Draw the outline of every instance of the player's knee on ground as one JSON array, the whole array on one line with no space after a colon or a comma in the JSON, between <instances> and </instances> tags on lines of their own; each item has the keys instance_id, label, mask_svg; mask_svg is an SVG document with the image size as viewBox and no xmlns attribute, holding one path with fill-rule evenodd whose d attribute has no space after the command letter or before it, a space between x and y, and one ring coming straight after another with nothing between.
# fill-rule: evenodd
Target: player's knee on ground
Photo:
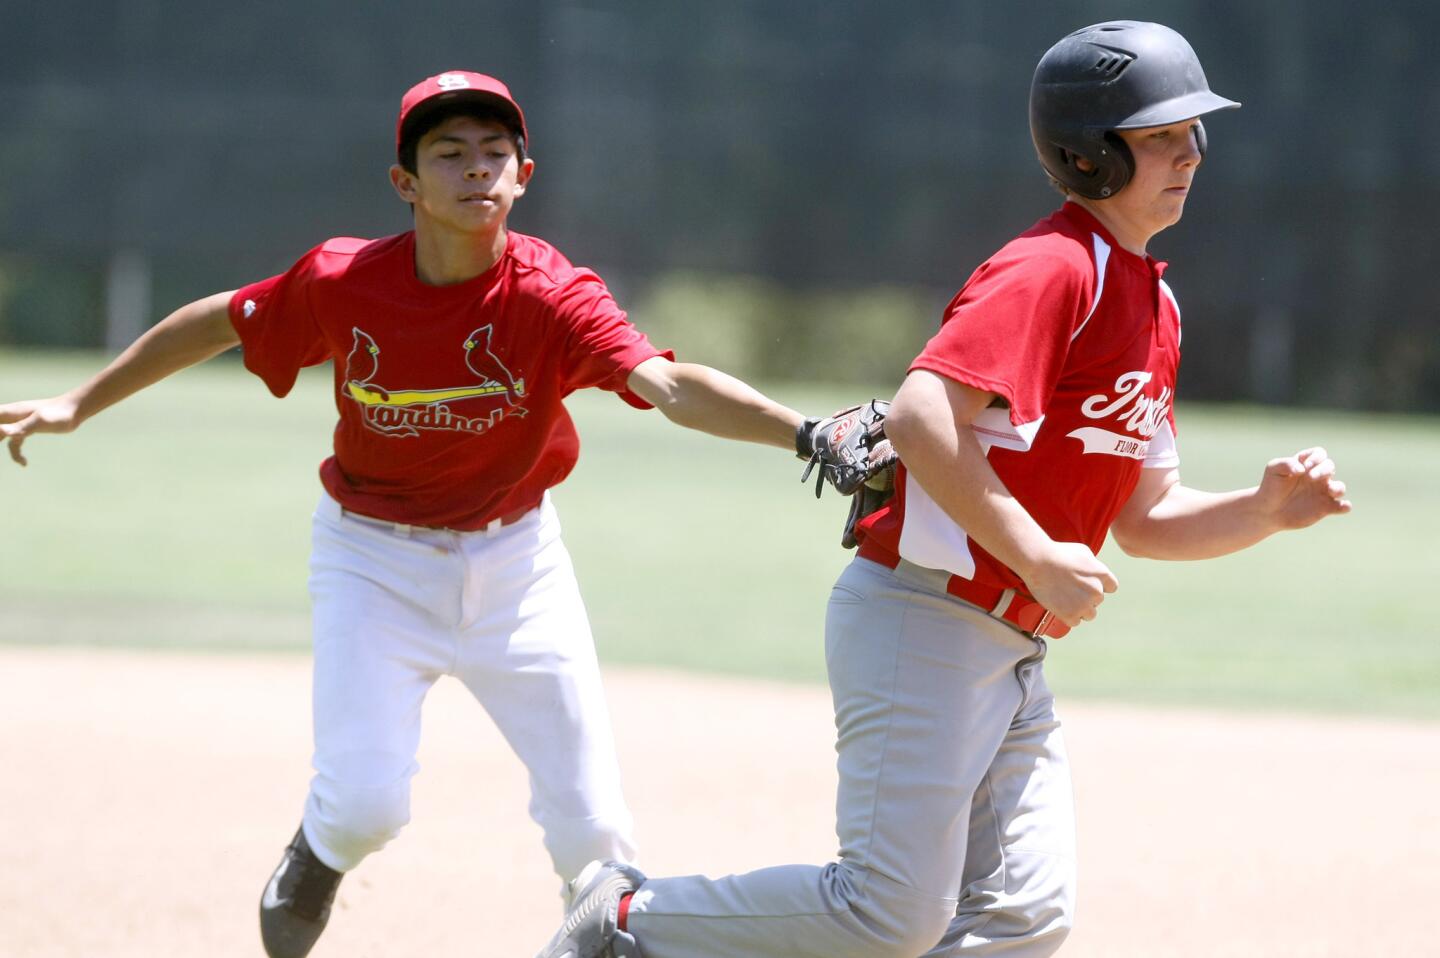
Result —
<instances>
[{"instance_id":1,"label":"player's knee on ground","mask_svg":"<svg viewBox=\"0 0 1440 958\"><path fill-rule=\"evenodd\" d=\"M955 916L956 899L931 897L891 880L873 871L841 862L828 867L824 873L827 895L839 897L846 903L853 920L852 933L863 940L855 953L878 958L913 958L930 950L942 937Z\"/></svg>"},{"instance_id":2,"label":"player's knee on ground","mask_svg":"<svg viewBox=\"0 0 1440 958\"><path fill-rule=\"evenodd\" d=\"M312 789L305 816L307 835L316 854L331 867L344 871L354 868L366 856L381 849L400 832L410 819L408 781L395 785L374 787L338 785L332 782L322 786L318 781Z\"/></svg>"}]
</instances>

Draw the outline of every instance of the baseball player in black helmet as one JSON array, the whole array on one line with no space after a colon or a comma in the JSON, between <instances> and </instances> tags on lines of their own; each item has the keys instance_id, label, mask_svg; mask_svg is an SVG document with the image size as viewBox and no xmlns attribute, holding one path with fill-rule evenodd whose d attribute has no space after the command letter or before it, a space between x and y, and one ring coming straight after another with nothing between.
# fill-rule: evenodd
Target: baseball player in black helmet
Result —
<instances>
[{"instance_id":1,"label":"baseball player in black helmet","mask_svg":"<svg viewBox=\"0 0 1440 958\"><path fill-rule=\"evenodd\" d=\"M1179 358L1180 310L1147 244L1179 219L1205 147L1199 116L1238 105L1211 92L1190 44L1158 24L1119 21L1088 27L1061 40L1041 59L1032 90L1031 124L1042 165L1067 198L1062 208L1008 243L969 278L914 361L889 410L884 429L899 456L893 498L854 527L860 553L835 583L826 614L826 656L837 724L839 858L826 866L783 866L725 878L646 878L630 866L593 862L576 882L574 907L540 958L780 958L1048 957L1060 948L1071 926L1075 897L1075 826L1067 753L1043 668L1048 642L1090 621L1119 582L1097 555L1108 534L1131 555L1196 560L1241 550L1280 530L1300 528L1351 508L1330 457L1319 447L1271 460L1254 487L1210 494L1180 484L1173 400Z\"/></svg>"},{"instance_id":2,"label":"baseball player in black helmet","mask_svg":"<svg viewBox=\"0 0 1440 958\"><path fill-rule=\"evenodd\" d=\"M1121 191L1134 173L1134 158L1119 131L1161 127L1241 105L1211 92L1199 60L1188 42L1177 32L1160 24L1131 21L1112 21L1077 30L1052 47L1039 61L1032 84L1030 102L1031 134L1041 163L1054 180L1064 188L1086 199L1106 199ZM1197 149L1203 158L1206 145L1203 125L1197 121L1194 128Z\"/></svg>"}]
</instances>

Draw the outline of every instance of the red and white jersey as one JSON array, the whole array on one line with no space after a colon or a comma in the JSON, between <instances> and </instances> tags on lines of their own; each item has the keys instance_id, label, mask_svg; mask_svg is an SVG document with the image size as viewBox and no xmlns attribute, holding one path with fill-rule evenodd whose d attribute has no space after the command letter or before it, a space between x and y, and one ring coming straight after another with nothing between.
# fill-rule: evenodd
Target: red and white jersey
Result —
<instances>
[{"instance_id":1,"label":"red and white jersey","mask_svg":"<svg viewBox=\"0 0 1440 958\"><path fill-rule=\"evenodd\" d=\"M1178 466L1172 406L1180 352L1180 310L1162 277L1166 264L1125 251L1086 209L1070 202L1011 242L976 270L945 311L940 330L911 365L1003 397L1009 408L990 407L973 423L973 430L999 478L1041 527L1056 541L1082 542L1098 553L1112 522L1136 486L1142 468ZM870 548L990 586L1025 591L1020 578L971 539L901 466L892 502L860 524L859 536Z\"/></svg>"},{"instance_id":2,"label":"red and white jersey","mask_svg":"<svg viewBox=\"0 0 1440 958\"><path fill-rule=\"evenodd\" d=\"M506 252L489 271L464 283L426 286L414 274L414 232L376 240L333 239L310 251L286 273L240 288L230 302L230 317L242 341L245 364L279 397L290 392L300 368L333 359L335 398L340 417L334 433L334 453L319 469L324 487L344 508L390 521L471 530L538 504L546 489L562 481L576 463L580 440L561 399L576 389L594 386L614 391L639 409L649 406L625 389L628 376L639 363L661 354L628 320L596 273L574 267L547 242L509 231Z\"/></svg>"}]
</instances>

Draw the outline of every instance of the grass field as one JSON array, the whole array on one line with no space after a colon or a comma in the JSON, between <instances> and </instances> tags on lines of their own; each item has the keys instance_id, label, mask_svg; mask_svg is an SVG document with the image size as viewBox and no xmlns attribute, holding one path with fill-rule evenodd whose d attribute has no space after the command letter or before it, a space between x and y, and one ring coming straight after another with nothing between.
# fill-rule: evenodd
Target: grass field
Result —
<instances>
[{"instance_id":1,"label":"grass field","mask_svg":"<svg viewBox=\"0 0 1440 958\"><path fill-rule=\"evenodd\" d=\"M1356 513L1223 560L1200 564L1145 563L1105 550L1122 586L1099 620L1054 646L1049 670L1062 695L1440 717L1440 639L1427 595L1440 578L1440 421L1433 419L1182 406L1179 411L1186 481L1204 489L1252 484L1266 459L1320 441L1332 451L1356 501ZM334 417L326 374L307 375L287 401L277 402L235 362L221 360L183 374L102 415L73 437L40 437L27 444L31 467L0 471L7 509L0 558L0 641L225 649L305 648L308 515L320 490L315 475ZM818 502L798 481L799 465L775 450L729 444L674 428L654 413L639 414L610 396L594 392L571 402L585 446L579 469L555 494L604 659L814 681L822 679L821 628L828 585L850 556L837 545L846 503L830 494ZM55 392L82 378L101 361L95 354L0 353L0 401ZM824 411L866 394L867 390L776 388L773 394L803 409Z\"/></svg>"}]
</instances>

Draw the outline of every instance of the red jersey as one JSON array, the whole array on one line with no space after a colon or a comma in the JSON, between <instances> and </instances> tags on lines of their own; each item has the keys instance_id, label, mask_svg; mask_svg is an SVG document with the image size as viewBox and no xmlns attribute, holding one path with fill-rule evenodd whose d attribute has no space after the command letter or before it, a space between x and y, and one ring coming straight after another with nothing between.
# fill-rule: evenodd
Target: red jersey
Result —
<instances>
[{"instance_id":1,"label":"red jersey","mask_svg":"<svg viewBox=\"0 0 1440 958\"><path fill-rule=\"evenodd\" d=\"M999 478L1038 524L1056 541L1081 542L1098 552L1115 517L1136 486L1142 468L1178 466L1172 403L1179 360L1180 322L1178 306L1162 277L1166 264L1124 251L1099 221L1078 204L1069 203L1012 241L976 270L945 311L941 328L911 365L1003 397L1009 408L990 407L973 422L974 432ZM886 553L984 585L1025 592L1021 578L971 539L901 466L893 500L859 525L858 536L872 553Z\"/></svg>"},{"instance_id":2,"label":"red jersey","mask_svg":"<svg viewBox=\"0 0 1440 958\"><path fill-rule=\"evenodd\" d=\"M594 386L614 391L640 409L649 405L625 389L628 375L640 362L661 354L628 320L596 273L574 267L548 243L510 231L505 252L491 269L470 281L444 286L425 285L415 276L413 232L376 240L333 239L312 250L285 273L241 288L230 301L230 318L241 339L245 364L279 397L290 392L300 368L333 359L335 399L339 413L332 456L321 465L324 489L348 510L396 522L471 530L538 504L546 489L562 481L576 463L580 440L561 399L576 389Z\"/></svg>"}]
</instances>

